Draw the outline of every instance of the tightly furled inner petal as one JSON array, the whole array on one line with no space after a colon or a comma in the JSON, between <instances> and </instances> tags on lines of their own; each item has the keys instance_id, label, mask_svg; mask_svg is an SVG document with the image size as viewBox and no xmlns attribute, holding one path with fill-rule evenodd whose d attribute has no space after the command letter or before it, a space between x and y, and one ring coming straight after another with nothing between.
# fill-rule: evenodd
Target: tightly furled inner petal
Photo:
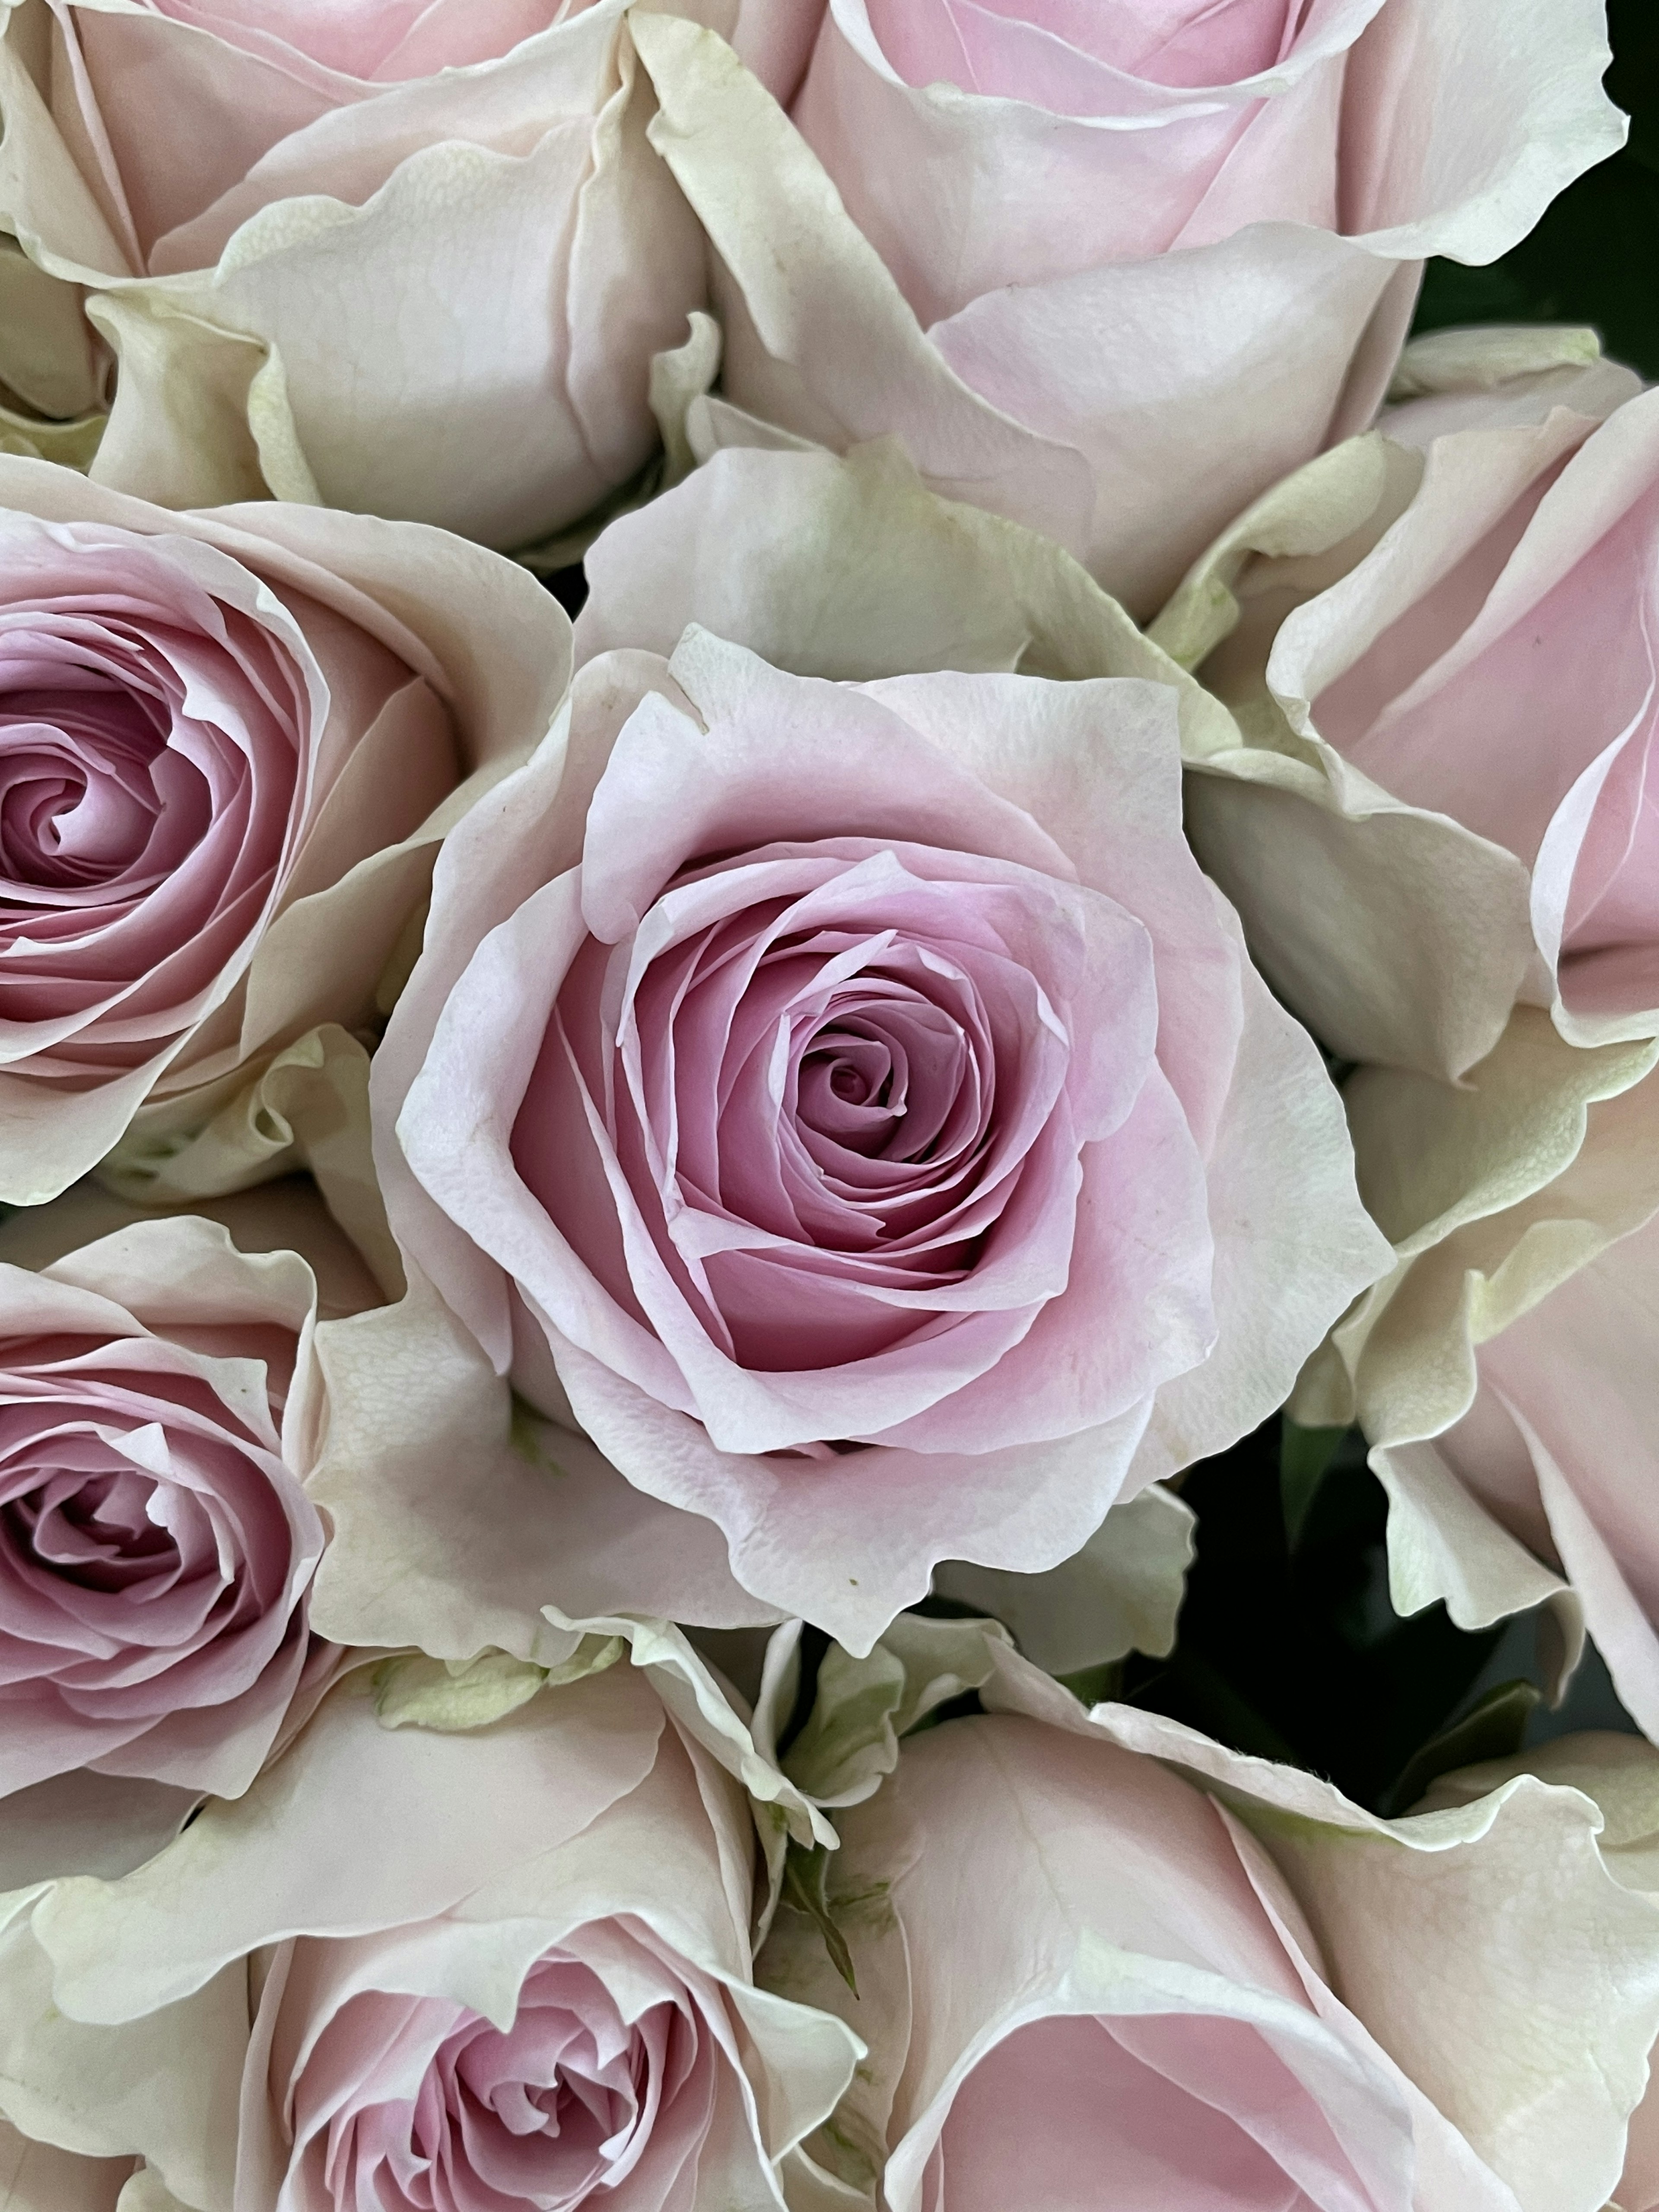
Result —
<instances>
[{"instance_id":1,"label":"tightly furled inner petal","mask_svg":"<svg viewBox=\"0 0 1659 2212\"><path fill-rule=\"evenodd\" d=\"M822 1371L951 1327L956 1311L999 1312L998 1332L1023 1331L1033 1306L1066 1288L1079 1145L1123 1120L1152 1063L1157 1010L1144 932L1101 896L1017 867L920 848L843 839L766 849L690 872L668 888L631 935L612 949L590 939L572 963L514 1136L515 1156L550 1214L632 1311L652 1301L605 1231L601 1194L570 1167L600 1130L663 1267L710 1344L752 1372Z\"/></svg>"},{"instance_id":2,"label":"tightly furled inner petal","mask_svg":"<svg viewBox=\"0 0 1659 2212\"><path fill-rule=\"evenodd\" d=\"M295 2102L300 2130L327 2112L322 2167L331 2206L398 2212L494 2212L505 2204L557 2212L608 2199L650 2155L661 2123L689 2088L691 2106L706 2103L708 2060L691 2009L665 2000L629 2020L591 1966L555 1951L537 1962L526 1977L514 2021L505 2031L457 2003L368 1993L354 1996L321 2033ZM657 2161L670 2185L682 2135L683 2112L661 2133ZM429 2053L412 2097L404 2087L413 2057ZM351 2083L337 2102L327 2087L337 2067Z\"/></svg>"}]
</instances>

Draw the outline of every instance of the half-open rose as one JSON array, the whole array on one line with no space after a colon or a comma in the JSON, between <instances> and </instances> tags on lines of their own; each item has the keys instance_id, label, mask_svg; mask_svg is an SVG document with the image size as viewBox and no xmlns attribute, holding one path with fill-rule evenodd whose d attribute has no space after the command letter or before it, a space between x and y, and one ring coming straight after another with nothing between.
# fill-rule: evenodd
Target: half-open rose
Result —
<instances>
[{"instance_id":1,"label":"half-open rose","mask_svg":"<svg viewBox=\"0 0 1659 2212\"><path fill-rule=\"evenodd\" d=\"M380 977L425 885L436 841L472 794L544 732L568 669L568 625L560 610L515 566L429 529L272 503L209 516L170 514L36 461L0 458L0 1112L6 1130L0 1198L30 1204L56 1194L117 1143L148 1099L208 1118L248 1066L325 1020L353 1026L373 1021Z\"/></svg>"},{"instance_id":2,"label":"half-open rose","mask_svg":"<svg viewBox=\"0 0 1659 2212\"><path fill-rule=\"evenodd\" d=\"M100 479L179 507L275 493L441 524L495 544L520 544L563 527L640 469L657 441L647 388L653 352L680 343L706 284L697 228L643 132L651 106L624 26L627 0L378 1L335 7L231 0L30 0L0 40L0 208L80 323L77 284L120 362L113 410L95 467ZM90 381L71 327L52 344L46 386L39 292L0 289L0 378L80 408ZM822 0L729 0L714 15L781 95L798 78Z\"/></svg>"},{"instance_id":3,"label":"half-open rose","mask_svg":"<svg viewBox=\"0 0 1659 2212\"><path fill-rule=\"evenodd\" d=\"M726 334L725 401L835 449L895 434L936 489L1033 525L1063 543L1139 617L1153 612L1205 541L1287 467L1366 422L1385 392L1427 252L1486 263L1521 239L1562 185L1620 144L1625 126L1598 82L1608 61L1602 0L1551 0L1520 11L1504 0L832 0L790 124L709 33L662 15L636 13L634 35L660 103L650 131L714 244L712 297Z\"/></svg>"},{"instance_id":4,"label":"half-open rose","mask_svg":"<svg viewBox=\"0 0 1659 2212\"><path fill-rule=\"evenodd\" d=\"M314 1655L307 1622L307 1593L324 1545L325 1528L304 1487L324 1424L324 1389L313 1350L319 1290L314 1270L294 1250L242 1252L218 1224L186 1218L138 1224L69 1253L40 1271L0 1262L0 1796L84 1769L224 1795L245 1789L282 1729ZM281 1209L283 1241L307 1245L319 1226L331 1273L343 1273L352 1306L374 1302L376 1291L308 1197L295 1191Z\"/></svg>"},{"instance_id":5,"label":"half-open rose","mask_svg":"<svg viewBox=\"0 0 1659 2212\"><path fill-rule=\"evenodd\" d=\"M695 2205L781 2212L777 2161L834 2106L862 2046L839 2021L755 1988L749 1954L756 1834L744 1790L635 1668L623 1665L553 1688L472 1734L382 1726L362 1668L339 1683L292 1746L236 1805L210 1804L169 1850L123 1881L72 1881L19 1899L0 1947L0 2108L16 2100L33 2130L86 2149L143 2153L183 2205L275 2212L504 2212L506 2207L651 2212ZM88 2099L88 2080L118 2079L127 2094ZM187 2086L158 2057L188 2052Z\"/></svg>"},{"instance_id":6,"label":"half-open rose","mask_svg":"<svg viewBox=\"0 0 1659 2212\"><path fill-rule=\"evenodd\" d=\"M1263 1415L1382 1251L1353 1195L1339 1109L1308 1039L1273 1006L1181 837L1176 692L1157 684L939 674L860 685L796 679L695 629L672 658L605 653L582 670L564 727L446 851L422 956L376 1062L377 1139L393 1226L497 1364L544 1409L576 1420L639 1491L718 1523L746 1589L866 1645L943 1557L1036 1570L1075 1552L1119 1494L1226 1442Z\"/></svg>"},{"instance_id":7,"label":"half-open rose","mask_svg":"<svg viewBox=\"0 0 1659 2212\"><path fill-rule=\"evenodd\" d=\"M1658 2014L1659 1912L1620 1889L1599 1861L1600 1814L1577 1791L1516 1777L1452 1810L1386 1822L1310 1774L1231 1752L1182 1725L1121 1704L1085 1708L1003 1646L991 1647L982 1715L949 1720L906 1741L880 1790L837 1815L842 1839L827 1869L823 1911L850 1953L857 1996L831 1966L820 1922L786 1903L757 1966L766 1985L854 2021L871 2050L834 2122L803 2146L792 2176L792 2203L917 2212L1601 2212L1616 2181Z\"/></svg>"}]
</instances>

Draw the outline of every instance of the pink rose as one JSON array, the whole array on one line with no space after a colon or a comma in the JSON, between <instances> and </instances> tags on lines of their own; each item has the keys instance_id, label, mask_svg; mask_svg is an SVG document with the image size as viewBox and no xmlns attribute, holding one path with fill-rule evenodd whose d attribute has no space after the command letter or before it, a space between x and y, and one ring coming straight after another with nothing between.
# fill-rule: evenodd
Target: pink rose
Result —
<instances>
[{"instance_id":1,"label":"pink rose","mask_svg":"<svg viewBox=\"0 0 1659 2212\"><path fill-rule=\"evenodd\" d=\"M1580 1156L1516 1218L1495 1224L1506 1244L1516 1244L1530 1221L1540 1243L1547 1224L1580 1264L1552 1288L1542 1282L1516 1319L1474 1348L1474 1391L1466 1413L1435 1440L1399 1452L1407 1471L1425 1454L1450 1472L1500 1527L1570 1583L1626 1706L1650 1734L1659 1733L1659 1533L1651 1507L1659 1470L1659 1381L1653 1358L1653 1323L1659 1297L1659 1079L1650 1076L1619 1097L1594 1106Z\"/></svg>"},{"instance_id":2,"label":"pink rose","mask_svg":"<svg viewBox=\"0 0 1659 2212\"><path fill-rule=\"evenodd\" d=\"M1363 559L1280 622L1276 634L1224 648L1230 666L1266 652L1268 689L1360 779L1421 814L1448 817L1522 865L1533 942L1522 997L1548 1006L1569 1042L1589 1046L1659 1033L1659 824L1644 796L1656 754L1659 653L1644 617L1659 580L1659 394L1641 394L1616 407L1602 423L1559 404L1526 423L1501 394L1443 418L1428 399L1383 420L1418 483L1403 512ZM1233 883L1249 918L1252 889Z\"/></svg>"},{"instance_id":3,"label":"pink rose","mask_svg":"<svg viewBox=\"0 0 1659 2212\"><path fill-rule=\"evenodd\" d=\"M543 538L584 513L647 462L658 437L646 387L652 354L680 343L705 285L696 227L643 134L649 105L623 26L624 0L510 0L487 6L390 0L335 9L222 0L51 0L54 42L37 92L14 35L3 87L15 173L0 196L31 252L54 276L93 288L92 315L120 357L114 410L94 471L100 479L171 505L205 504L257 489L439 524L496 545ZM821 0L788 0L764 13L745 0L734 35L782 92L798 77ZM299 442L273 437L259 410L285 398Z\"/></svg>"},{"instance_id":4,"label":"pink rose","mask_svg":"<svg viewBox=\"0 0 1659 2212\"><path fill-rule=\"evenodd\" d=\"M1273 1006L1182 837L1176 693L1157 684L939 674L857 684L795 678L695 628L672 658L606 653L580 671L565 727L452 837L439 867L425 949L374 1067L377 1152L394 1229L496 1364L544 1412L577 1423L635 1488L665 1504L655 1610L697 1618L675 1582L681 1513L717 1523L743 1588L864 1648L945 1556L1036 1570L1076 1552L1118 1496L1235 1437L1279 1401L1301 1361L1383 1254L1354 1196L1339 1108L1308 1038Z\"/></svg>"},{"instance_id":5,"label":"pink rose","mask_svg":"<svg viewBox=\"0 0 1659 2212\"><path fill-rule=\"evenodd\" d=\"M0 1103L7 1133L0 1198L32 1204L59 1192L115 1144L143 1107L207 1116L249 1066L320 1023L372 1024L380 977L424 887L436 841L474 793L543 733L569 665L564 616L520 569L433 531L271 503L211 516L169 514L36 462L0 458Z\"/></svg>"},{"instance_id":6,"label":"pink rose","mask_svg":"<svg viewBox=\"0 0 1659 2212\"><path fill-rule=\"evenodd\" d=\"M215 1224L185 1218L137 1224L54 1260L40 1272L0 1261L0 1796L82 1770L232 1796L246 1787L277 1736L303 1684L328 1658L307 1635L307 1596L325 1531L303 1487L325 1425L324 1390L313 1346L319 1297L314 1271L295 1250L246 1257ZM375 1299L374 1285L343 1257L321 1222L327 1268L356 1307ZM283 1224L289 1242L312 1243L311 1205L295 1194Z\"/></svg>"},{"instance_id":7,"label":"pink rose","mask_svg":"<svg viewBox=\"0 0 1659 2212\"><path fill-rule=\"evenodd\" d=\"M1599 88L1608 58L1602 0L1546 0L1519 13L1504 0L1342 0L1079 4L1079 0L833 0L792 114L805 146L690 24L641 18L636 39L662 106L652 131L717 249L714 295L727 337L721 390L739 409L838 449L890 431L939 490L992 507L1058 538L1139 617L1153 611L1209 537L1285 470L1367 422L1383 393L1413 306L1418 264L1430 252L1486 263L1522 238L1557 191L1622 143L1624 123Z\"/></svg>"},{"instance_id":8,"label":"pink rose","mask_svg":"<svg viewBox=\"0 0 1659 2212\"><path fill-rule=\"evenodd\" d=\"M237 1805L210 1804L168 1850L122 1882L63 1882L34 1908L32 1931L0 1964L0 2041L7 2075L29 2084L33 2124L62 2131L88 2069L126 2069L174 2022L203 2112L189 2115L177 2084L161 2073L92 2116L101 2142L143 2154L185 2204L236 2204L242 2212L496 2212L506 2205L637 2212L695 2204L781 2208L776 2161L833 2108L860 2047L839 2021L755 1988L749 1958L755 1830L742 1789L665 1709L644 1676L625 1664L541 1694L486 1729L461 1735L381 1725L363 1671L339 1684L283 1759ZM27 1972L49 1981L56 2014L50 2032L20 2053L19 1995Z\"/></svg>"},{"instance_id":9,"label":"pink rose","mask_svg":"<svg viewBox=\"0 0 1659 2212\"><path fill-rule=\"evenodd\" d=\"M1659 1917L1608 1880L1595 1851L1600 1818L1582 1796L1522 1778L1463 1812L1389 1823L1365 1813L1314 1777L1228 1752L1178 1724L1117 1705L1084 1708L1002 1654L982 1717L951 1720L908 1741L878 1794L836 1815L842 1839L827 1869L828 1909L851 1954L857 1997L836 1975L818 1924L786 1903L757 1966L763 1984L856 2021L870 2052L836 2118L791 2161L792 2203L884 2206L890 2212L1079 2212L1100 2205L1392 2212L1600 2212L1617 2177L1659 2009L1647 1980L1659 1942Z\"/></svg>"}]
</instances>

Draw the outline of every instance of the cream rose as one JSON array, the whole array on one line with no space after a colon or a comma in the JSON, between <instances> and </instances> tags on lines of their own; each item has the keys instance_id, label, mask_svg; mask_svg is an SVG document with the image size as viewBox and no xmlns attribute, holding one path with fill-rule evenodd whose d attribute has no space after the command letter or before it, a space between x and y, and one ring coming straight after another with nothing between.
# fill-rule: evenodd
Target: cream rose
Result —
<instances>
[{"instance_id":1,"label":"cream rose","mask_svg":"<svg viewBox=\"0 0 1659 2212\"><path fill-rule=\"evenodd\" d=\"M639 471L657 442L647 386L652 355L681 342L705 283L697 227L643 132L652 106L625 27L625 0L416 9L397 1L338 9L171 0L24 0L0 45L0 213L41 270L88 293L88 314L118 359L112 414L93 468L100 481L179 507L263 493L435 523L494 544L516 547L562 529ZM781 87L798 71L811 9L788 5L760 21L747 5L735 34ZM21 307L0 355L25 349ZM66 343L54 349L60 380L72 365Z\"/></svg>"},{"instance_id":2,"label":"cream rose","mask_svg":"<svg viewBox=\"0 0 1659 2212\"><path fill-rule=\"evenodd\" d=\"M675 2203L781 2208L778 2163L841 2095L861 2045L838 2021L756 1988L748 1956L756 1834L744 1794L692 1730L671 1719L645 1674L620 1665L541 1693L483 1729L458 1735L383 1725L368 1672L338 1685L283 1760L237 1806L210 1805L168 1851L121 1882L71 1881L18 1899L0 1957L0 2105L25 2115L36 2134L88 2149L92 2136L143 2154L182 2205L279 2212L355 2212L361 2204L485 2212L502 2203L646 2212ZM190 2099L140 2069L169 2034L198 2054ZM21 1999L49 1984L58 2011L48 2034L27 2038ZM141 2078L86 2111L85 2070L101 2064L111 2080Z\"/></svg>"}]
</instances>

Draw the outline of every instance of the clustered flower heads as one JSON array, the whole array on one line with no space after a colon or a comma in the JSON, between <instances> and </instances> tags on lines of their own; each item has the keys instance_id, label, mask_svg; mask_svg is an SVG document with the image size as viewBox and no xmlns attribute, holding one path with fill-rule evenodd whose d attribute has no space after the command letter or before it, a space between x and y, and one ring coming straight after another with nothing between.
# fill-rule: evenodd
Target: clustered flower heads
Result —
<instances>
[{"instance_id":1,"label":"clustered flower heads","mask_svg":"<svg viewBox=\"0 0 1659 2212\"><path fill-rule=\"evenodd\" d=\"M1580 330L1408 332L1424 258L1495 259L1621 139L1600 0L16 0L0 33L0 2191L7 2212L1659 2212L1659 830L1648 775L1659 714L1659 399ZM1527 1614L1557 1692L1593 1637L1633 1729L1517 1748L1476 1713L1416 1753L1382 1810L1298 1765L1219 1672L1200 1733L1128 1661L1169 1656L1218 1458L1267 1425L1360 1435L1387 1498L1390 1598L1474 1632Z\"/></svg>"}]
</instances>

